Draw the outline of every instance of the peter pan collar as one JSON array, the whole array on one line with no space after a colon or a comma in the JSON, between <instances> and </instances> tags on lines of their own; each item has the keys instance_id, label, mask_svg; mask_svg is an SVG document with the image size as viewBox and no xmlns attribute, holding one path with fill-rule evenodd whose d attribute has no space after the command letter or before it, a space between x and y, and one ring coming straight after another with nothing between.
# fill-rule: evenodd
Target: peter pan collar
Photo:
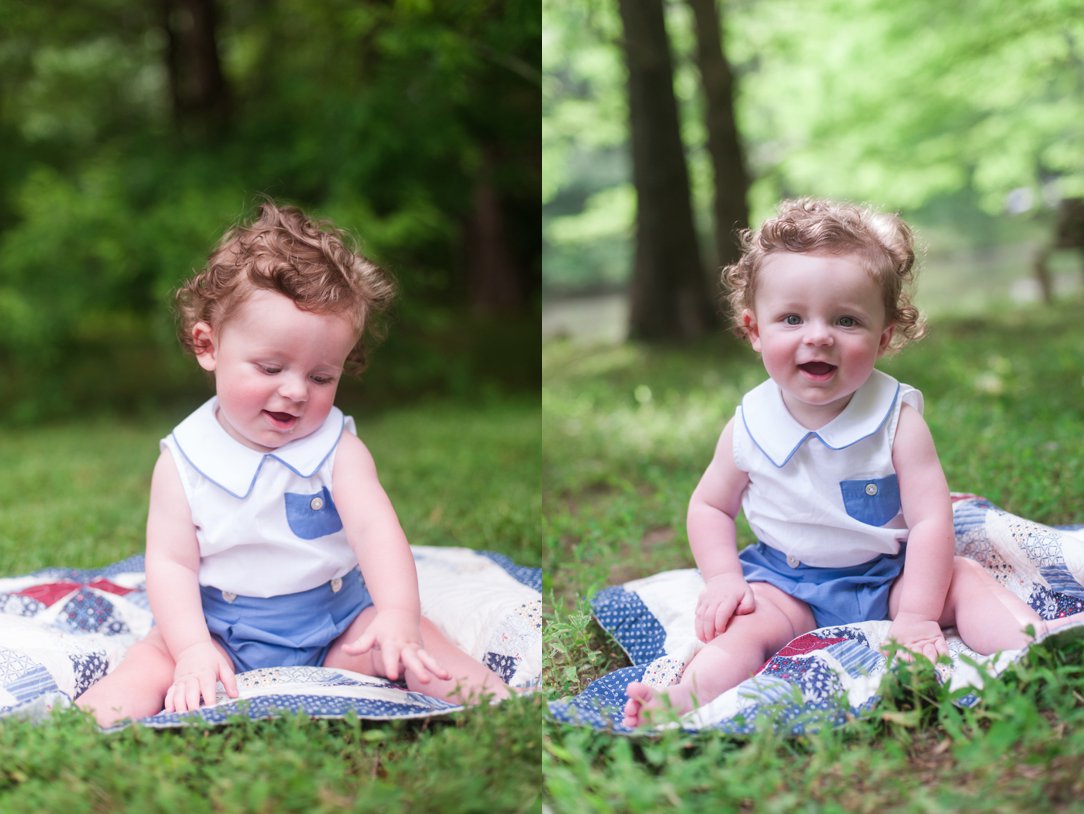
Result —
<instances>
[{"instance_id":1,"label":"peter pan collar","mask_svg":"<svg viewBox=\"0 0 1084 814\"><path fill-rule=\"evenodd\" d=\"M303 478L311 477L335 449L342 434L346 420L341 410L334 407L321 427L309 435L289 443L270 453L262 453L237 442L222 426L216 418L217 397L212 397L174 429L172 436L177 447L192 466L211 482L238 498L244 499L251 493L263 464L270 459L277 461Z\"/></svg>"},{"instance_id":2,"label":"peter pan collar","mask_svg":"<svg viewBox=\"0 0 1084 814\"><path fill-rule=\"evenodd\" d=\"M901 384L894 378L875 369L867 382L856 392L842 413L819 430L811 431L794 419L784 404L778 385L769 379L746 394L739 409L744 425L757 447L778 467L784 466L805 442L815 437L834 451L850 446L880 430L895 408Z\"/></svg>"}]
</instances>

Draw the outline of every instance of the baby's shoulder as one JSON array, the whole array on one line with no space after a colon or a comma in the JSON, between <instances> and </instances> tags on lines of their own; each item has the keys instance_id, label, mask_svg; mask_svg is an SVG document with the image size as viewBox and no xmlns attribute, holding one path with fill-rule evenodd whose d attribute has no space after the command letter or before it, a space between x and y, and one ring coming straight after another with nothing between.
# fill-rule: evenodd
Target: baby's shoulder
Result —
<instances>
[{"instance_id":1,"label":"baby's shoulder","mask_svg":"<svg viewBox=\"0 0 1084 814\"><path fill-rule=\"evenodd\" d=\"M360 437L353 433L343 431L335 450L334 471L336 475L348 470L366 470L375 469L375 464L372 454Z\"/></svg>"}]
</instances>

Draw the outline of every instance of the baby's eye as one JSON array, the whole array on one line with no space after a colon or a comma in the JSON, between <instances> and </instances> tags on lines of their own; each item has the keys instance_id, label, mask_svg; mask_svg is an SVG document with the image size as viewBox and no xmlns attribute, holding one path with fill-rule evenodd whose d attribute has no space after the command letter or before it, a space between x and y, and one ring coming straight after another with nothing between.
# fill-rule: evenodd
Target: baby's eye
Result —
<instances>
[{"instance_id":1,"label":"baby's eye","mask_svg":"<svg viewBox=\"0 0 1084 814\"><path fill-rule=\"evenodd\" d=\"M272 365L256 364L260 371L267 375L276 375L281 372L281 368Z\"/></svg>"},{"instance_id":2,"label":"baby's eye","mask_svg":"<svg viewBox=\"0 0 1084 814\"><path fill-rule=\"evenodd\" d=\"M842 327L847 328L856 327L858 324L858 320L851 316L841 316L838 320L838 324Z\"/></svg>"},{"instance_id":3,"label":"baby's eye","mask_svg":"<svg viewBox=\"0 0 1084 814\"><path fill-rule=\"evenodd\" d=\"M783 317L784 324L794 326L798 325L802 323L801 317L795 314L788 314Z\"/></svg>"},{"instance_id":4,"label":"baby's eye","mask_svg":"<svg viewBox=\"0 0 1084 814\"><path fill-rule=\"evenodd\" d=\"M322 376L311 376L312 380L317 384L321 385L325 385L333 383L336 379L333 377L320 375Z\"/></svg>"}]
</instances>

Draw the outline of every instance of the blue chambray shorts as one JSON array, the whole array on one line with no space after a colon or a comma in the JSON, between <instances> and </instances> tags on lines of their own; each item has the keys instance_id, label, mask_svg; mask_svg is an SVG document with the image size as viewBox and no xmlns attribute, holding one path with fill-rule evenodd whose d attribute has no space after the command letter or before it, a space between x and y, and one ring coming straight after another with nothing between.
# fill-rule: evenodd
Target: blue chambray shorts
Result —
<instances>
[{"instance_id":1,"label":"blue chambray shorts","mask_svg":"<svg viewBox=\"0 0 1084 814\"><path fill-rule=\"evenodd\" d=\"M823 627L888 618L888 600L892 586L903 570L905 558L905 543L896 555L882 555L860 565L838 568L824 568L801 564L791 568L785 554L763 543L759 542L742 550L739 554L746 582L765 582L806 603L813 613L816 626Z\"/></svg>"},{"instance_id":2,"label":"blue chambray shorts","mask_svg":"<svg viewBox=\"0 0 1084 814\"><path fill-rule=\"evenodd\" d=\"M267 667L292 666L321 666L332 644L373 601L357 568L341 578L339 590L334 590L335 580L306 591L267 598L234 596L212 587L201 586L202 605L210 633L225 648L238 672Z\"/></svg>"}]
</instances>

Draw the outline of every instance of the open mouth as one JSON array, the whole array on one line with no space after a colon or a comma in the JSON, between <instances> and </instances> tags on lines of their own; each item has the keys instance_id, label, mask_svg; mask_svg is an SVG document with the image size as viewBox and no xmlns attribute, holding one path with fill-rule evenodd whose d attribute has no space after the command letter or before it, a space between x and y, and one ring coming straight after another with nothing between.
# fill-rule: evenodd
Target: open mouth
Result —
<instances>
[{"instance_id":1,"label":"open mouth","mask_svg":"<svg viewBox=\"0 0 1084 814\"><path fill-rule=\"evenodd\" d=\"M288 413L269 411L265 410L264 414L270 418L275 426L286 428L292 427L297 422L297 417Z\"/></svg>"},{"instance_id":2,"label":"open mouth","mask_svg":"<svg viewBox=\"0 0 1084 814\"><path fill-rule=\"evenodd\" d=\"M836 370L837 366L831 364L826 362L816 361L799 364L799 369L811 376L816 377L823 377L828 376Z\"/></svg>"}]
</instances>

